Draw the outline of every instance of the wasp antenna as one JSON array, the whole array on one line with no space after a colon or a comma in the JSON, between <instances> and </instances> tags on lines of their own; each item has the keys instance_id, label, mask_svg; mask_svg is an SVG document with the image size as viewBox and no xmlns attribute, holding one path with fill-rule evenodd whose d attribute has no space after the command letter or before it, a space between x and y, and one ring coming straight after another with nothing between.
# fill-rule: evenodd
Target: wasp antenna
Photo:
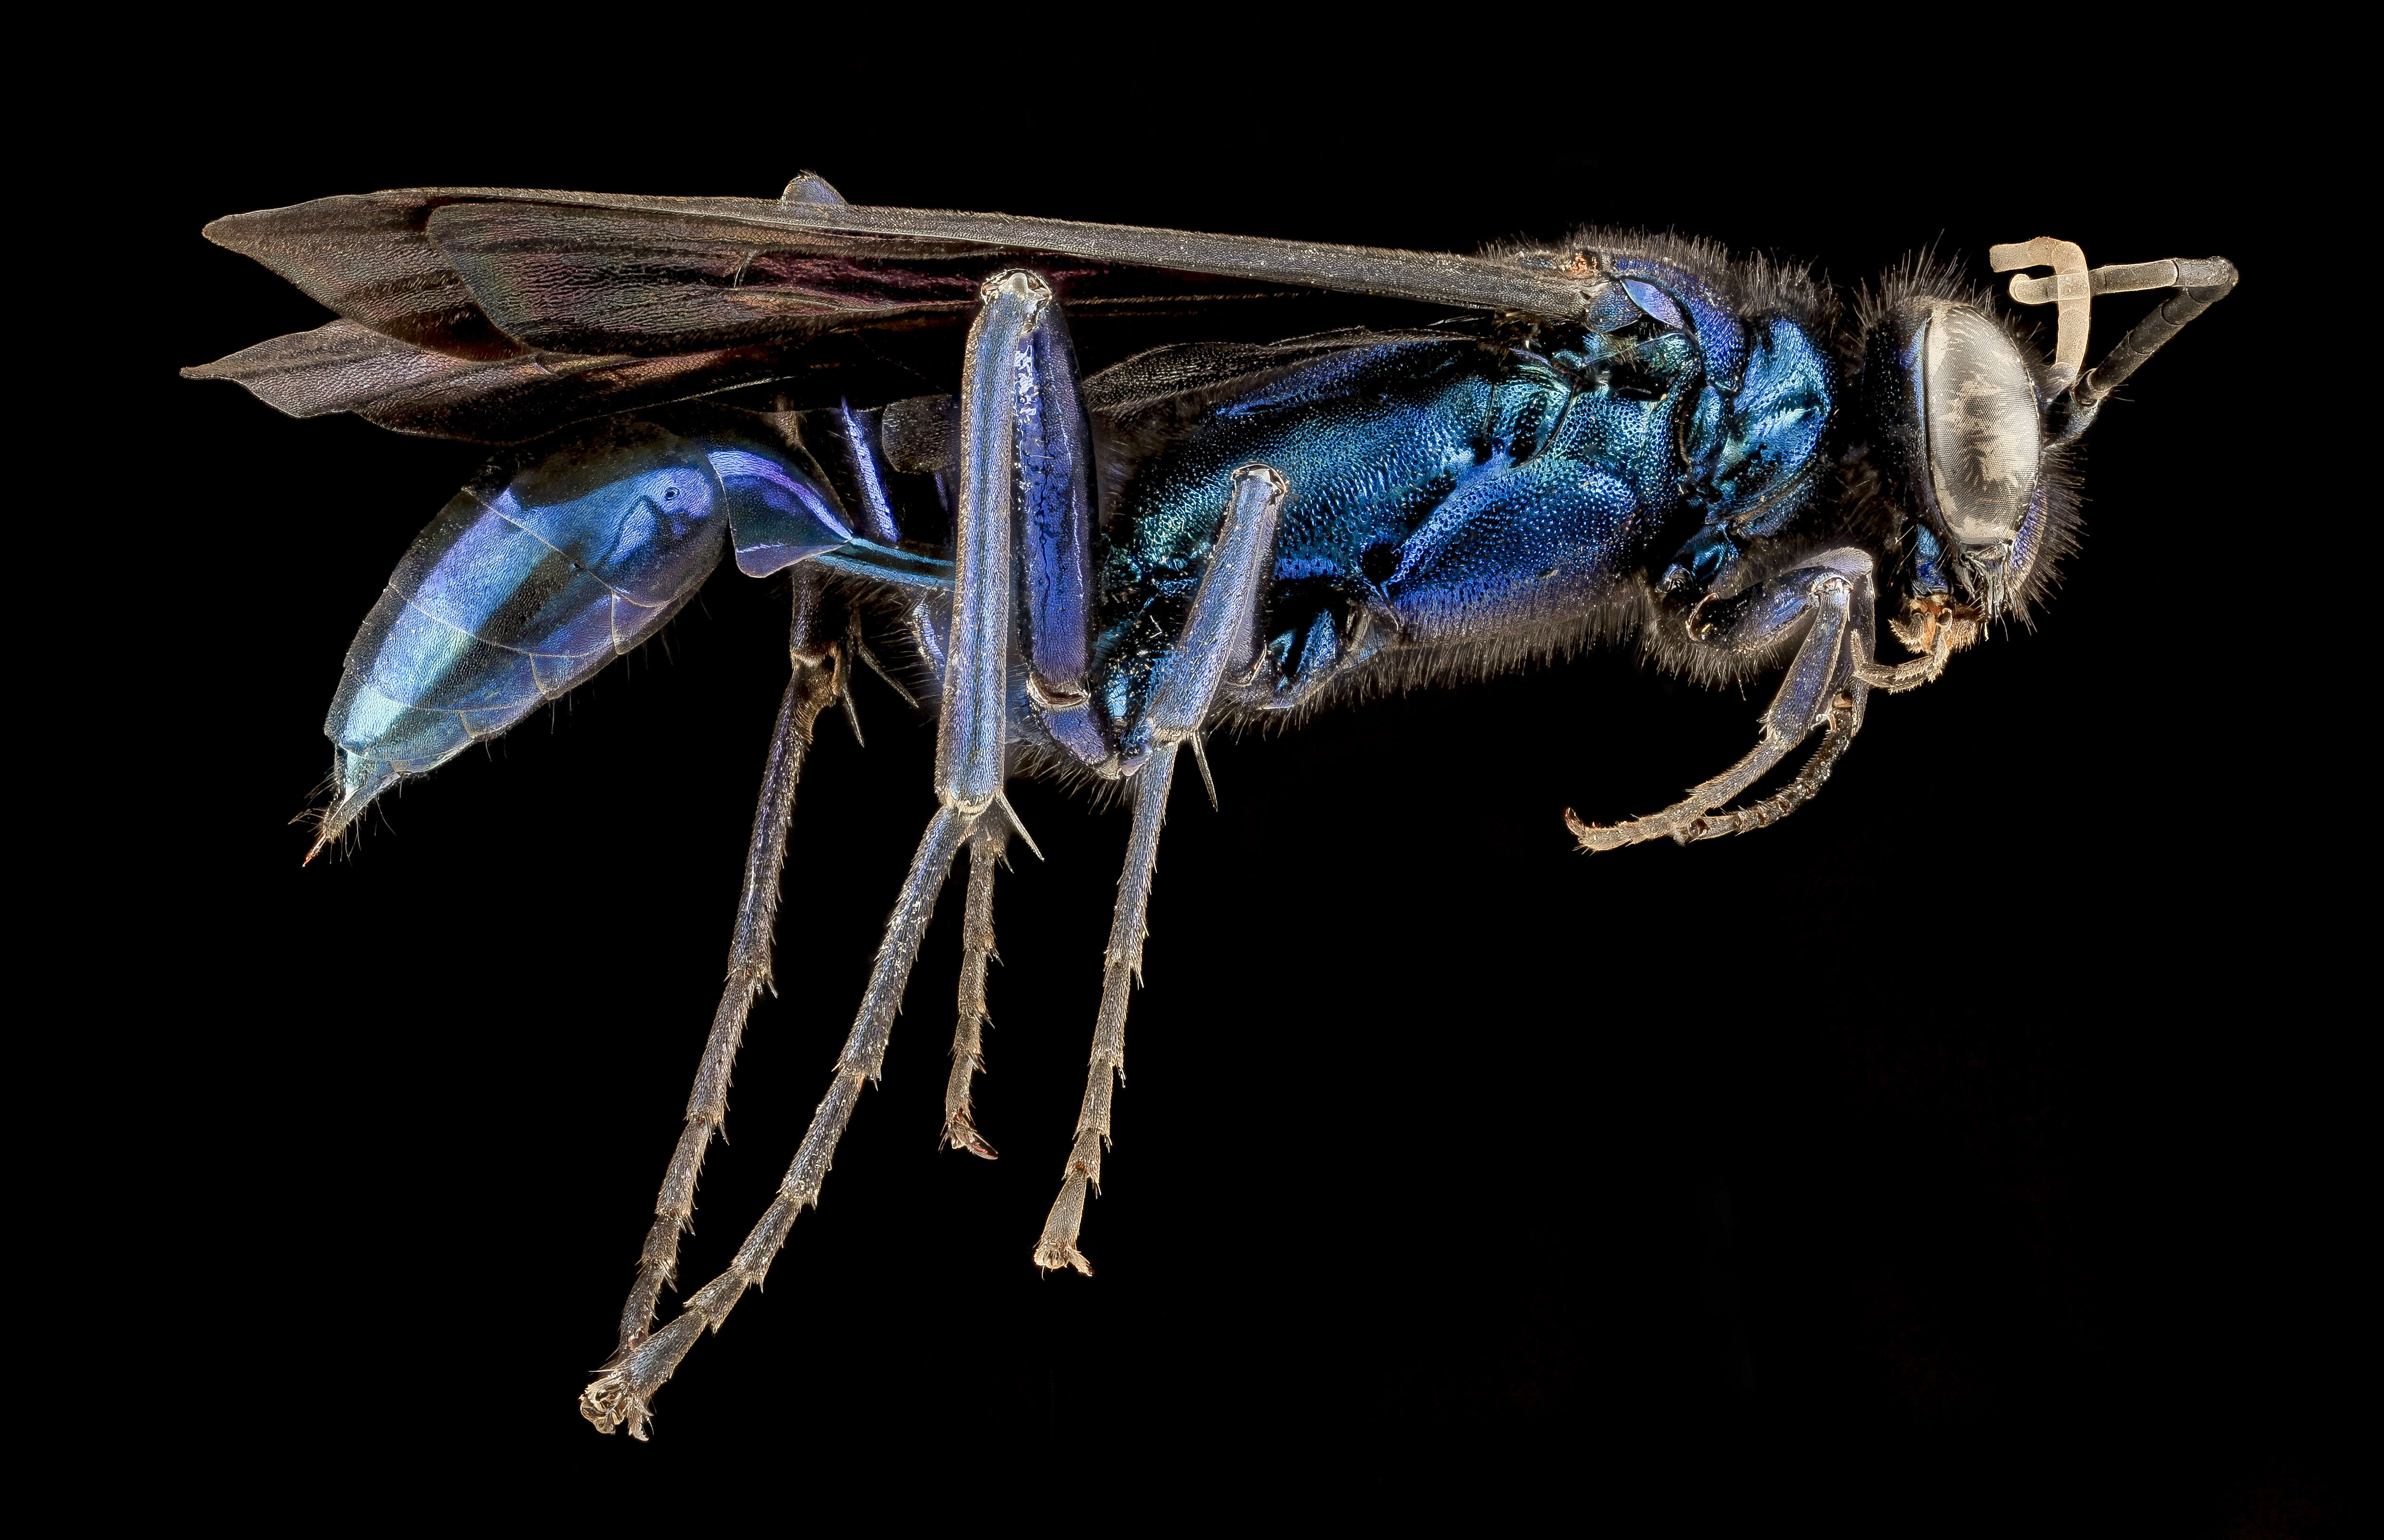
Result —
<instances>
[{"instance_id":1,"label":"wasp antenna","mask_svg":"<svg viewBox=\"0 0 2384 1540\"><path fill-rule=\"evenodd\" d=\"M1221 810L1217 791L1205 753L1204 738L1197 735L1188 739L1213 812Z\"/></svg>"},{"instance_id":2,"label":"wasp antenna","mask_svg":"<svg viewBox=\"0 0 2384 1540\"><path fill-rule=\"evenodd\" d=\"M1042 853L1007 798L1006 792L997 791L996 801L1013 830L1017 833L1038 861L1044 859Z\"/></svg>"}]
</instances>

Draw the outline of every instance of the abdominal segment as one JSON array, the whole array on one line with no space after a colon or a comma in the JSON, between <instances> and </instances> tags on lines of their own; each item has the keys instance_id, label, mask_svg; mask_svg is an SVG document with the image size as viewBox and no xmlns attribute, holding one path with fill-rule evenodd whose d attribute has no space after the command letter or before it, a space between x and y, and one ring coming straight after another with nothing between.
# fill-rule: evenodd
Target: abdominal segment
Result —
<instances>
[{"instance_id":1,"label":"abdominal segment","mask_svg":"<svg viewBox=\"0 0 2384 1540\"><path fill-rule=\"evenodd\" d=\"M654 633L696 590L718 561L727 534L724 489L702 446L649 429L643 441L559 453L509 478L487 478L458 493L410 548L352 643L325 727L335 747L336 798L323 817L323 838L334 837L377 795L402 777L426 773L469 745L502 733L540 704L558 698Z\"/></svg>"}]
</instances>

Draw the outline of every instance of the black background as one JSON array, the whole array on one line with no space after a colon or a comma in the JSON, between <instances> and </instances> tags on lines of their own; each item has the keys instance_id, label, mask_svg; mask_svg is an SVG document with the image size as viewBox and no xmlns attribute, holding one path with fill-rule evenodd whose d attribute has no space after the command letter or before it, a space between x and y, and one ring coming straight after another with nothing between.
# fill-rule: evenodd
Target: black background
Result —
<instances>
[{"instance_id":1,"label":"black background","mask_svg":"<svg viewBox=\"0 0 2384 1540\"><path fill-rule=\"evenodd\" d=\"M2323 887L2336 813L2307 800L2355 719L2350 694L2279 694L2314 651L2271 556L2310 467L2256 434L2292 261L2270 238L2278 180L2314 148L2283 130L2210 155L2040 164L2027 132L1918 133L1861 81L1794 82L1799 111L1770 120L1668 109L1636 130L1571 87L1476 85L1451 125L1340 79L1323 109L1213 130L1279 88L1258 69L1144 97L1126 81L1024 110L958 76L802 70L745 109L630 83L479 79L468 90L351 102L337 70L245 107L229 89L161 137L142 210L142 373L148 510L222 532L209 553L137 577L165 734L117 731L164 940L111 961L145 1010L102 1075L140 1088L143 1179L95 1200L95 1243L124 1263L136 1352L103 1375L118 1406L199 1398L214 1495L273 1507L336 1472L351 1496L676 1494L690 1523L710 1505L866 1486L888 1514L1076 1513L1111 1523L1273 1487L1328 1506L1455 1490L1484 1516L1554 1497L1580 1527L1677 1533L1732 1513L1894 1528L2317 1534L2342 1518L2338 1384L2351 1373L2349 1092L2327 979L2345 938ZM1596 221L1682 230L1815 262L1849 286L1931 243L1981 279L1987 244L2050 232L2105 262L2224 253L2245 284L2141 374L2089 441L2086 537L2041 626L1959 656L1940 686L1875 704L1865 735L1814 806L1751 838L1579 857L1558 819L1646 812L1744 751L1762 702L1658 678L1618 652L1211 748L1223 811L1177 788L1112 1151L1084 1238L1099 1276L1039 1278L1027 1261L1074 1124L1125 819L1035 784L1012 794L1047 855L1005 878L982 1122L999 1163L936 1149L957 949L950 894L826 1188L770 1276L661 1394L653 1444L592 1435L572 1400L605 1351L713 1003L784 653L781 590L726 575L652 647L503 740L405 789L350 859L297 865L341 652L398 553L482 455L333 418L303 423L168 371L324 318L267 271L197 240L205 218L340 192L441 182L766 196L809 168L853 199L1450 250ZM831 720L800 791L775 1000L758 1008L683 1270L711 1277L766 1201L818 1097L930 796L931 727L865 681L865 753ZM1123 1471L1138 1495L1093 1510L1090 1486ZM2101 307L2097 354L2142 304Z\"/></svg>"}]
</instances>

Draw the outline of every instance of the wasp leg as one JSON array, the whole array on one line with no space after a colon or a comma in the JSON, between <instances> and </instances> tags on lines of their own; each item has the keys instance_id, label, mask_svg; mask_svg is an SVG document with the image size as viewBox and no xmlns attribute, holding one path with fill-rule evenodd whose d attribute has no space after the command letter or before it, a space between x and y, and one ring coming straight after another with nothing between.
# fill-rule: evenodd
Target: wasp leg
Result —
<instances>
[{"instance_id":1,"label":"wasp leg","mask_svg":"<svg viewBox=\"0 0 2384 1540\"><path fill-rule=\"evenodd\" d=\"M1818 793L1854 737L1856 731L1854 701L1850 695L1842 694L1833 704L1822 741L1792 782L1774 794L1743 809L1697 816L1673 836L1677 843L1683 844L1765 828L1789 815Z\"/></svg>"},{"instance_id":2,"label":"wasp leg","mask_svg":"<svg viewBox=\"0 0 2384 1540\"><path fill-rule=\"evenodd\" d=\"M1891 630L1920 655L1894 665L1880 665L1867 657L1856 665L1856 676L1864 684L1885 693L1903 693L1934 682L1943 675L1956 646L1968 646L1977 634L1976 611L1959 612L1939 601L1924 597L1914 603L1921 613L1920 623L1909 628L1891 621Z\"/></svg>"},{"instance_id":3,"label":"wasp leg","mask_svg":"<svg viewBox=\"0 0 2384 1540\"><path fill-rule=\"evenodd\" d=\"M847 451L847 459L860 494L860 526L868 538L886 547L900 547L900 530L882 478L883 454L879 446L877 416L875 412L855 413L847 403L839 403L838 417Z\"/></svg>"},{"instance_id":4,"label":"wasp leg","mask_svg":"<svg viewBox=\"0 0 2384 1540\"><path fill-rule=\"evenodd\" d=\"M613 1358L581 1396L581 1413L604 1433L626 1422L633 1437L645 1439L652 1397L706 1328L717 1331L747 1288L760 1286L801 1210L814 1203L864 1082L877 1078L896 1012L937 895L971 823L971 816L947 805L937 812L921 841L877 953L863 1000L838 1059L830 1087L815 1112L776 1197L747 1236L728 1269L687 1298L677 1318Z\"/></svg>"},{"instance_id":5,"label":"wasp leg","mask_svg":"<svg viewBox=\"0 0 2384 1540\"><path fill-rule=\"evenodd\" d=\"M1659 813L1608 826L1587 825L1568 808L1564 818L1584 851L1606 851L1665 837L1684 842L1702 836L1693 829L1759 780L1820 726L1835 727L1840 699L1846 701L1843 739L1824 745L1828 762L1767 803L1770 815L1744 826L1763 826L1809 799L1859 727L1869 687L1860 675L1870 652L1873 604L1872 570L1869 555L1856 549L1827 552L1809 565L1773 579L1736 602L1734 618L1699 640L1706 644L1749 652L1775 642L1801 624L1808 627L1778 691L1761 721L1764 735L1755 749L1727 771L1692 789L1682 801Z\"/></svg>"},{"instance_id":6,"label":"wasp leg","mask_svg":"<svg viewBox=\"0 0 2384 1540\"><path fill-rule=\"evenodd\" d=\"M1017 528L1021 543L1022 648L1026 664L1028 705L1051 738L1083 764L1107 769L1111 749L1095 716L1088 684L1093 631L1095 487L1088 417L1083 405L1071 339L1060 305L1049 304L1028 329L1021 360L1033 386L1022 394L1017 416L1016 462L1021 500Z\"/></svg>"},{"instance_id":7,"label":"wasp leg","mask_svg":"<svg viewBox=\"0 0 2384 1540\"><path fill-rule=\"evenodd\" d=\"M1093 485L1088 427L1063 314L1041 279L1023 271L998 277L993 285L1024 310L1008 381L973 379L962 410L966 457L963 503L972 506L970 486L986 485L1017 500L1012 529L1018 540L1019 647L1027 669L1026 702L1056 740L1087 764L1106 764L1111 752L1094 718L1085 679L1089 659ZM982 818L970 842L970 872L958 1010L941 1142L991 1160L996 1153L974 1126L972 1077L982 1070L986 969L994 953L992 900L996 871L1014 826L1031 851L1035 845L1003 799L999 813Z\"/></svg>"},{"instance_id":8,"label":"wasp leg","mask_svg":"<svg viewBox=\"0 0 2384 1540\"><path fill-rule=\"evenodd\" d=\"M1020 648L1026 666L1026 702L1053 739L1085 764L1106 766L1111 751L1094 717L1086 687L1091 631L1093 477L1088 429L1064 316L1038 278L1021 272L996 279L1027 297L1035 305L1019 336L1009 441L985 435L968 439L990 479L990 458L1006 447L1016 476L1008 488L1018 497L1014 532L1019 540ZM972 1080L983 1068L986 965L995 957L991 910L996 866L1001 862L1014 815L1004 801L1000 816L982 819L970 843L970 875L959 1000L942 1142L990 1160L996 1154L973 1124ZM973 401L989 422L988 384L975 383L962 413L964 436Z\"/></svg>"},{"instance_id":9,"label":"wasp leg","mask_svg":"<svg viewBox=\"0 0 2384 1540\"><path fill-rule=\"evenodd\" d=\"M678 1317L615 1354L580 1397L581 1413L604 1433L626 1422L633 1437L646 1438L652 1400L706 1328L717 1331L747 1289L760 1285L802 1208L814 1203L864 1082L878 1077L896 1013L932 911L958 851L978 821L1000 798L1008 736L1006 684L1011 629L1011 529L1018 383L1016 363L1026 330L1050 300L1050 289L1030 274L1009 271L987 281L969 337L960 508L956 520L951 630L945 656L936 777L939 806L922 838L874 961L872 975L826 1094L815 1112L778 1193L725 1272L688 1298Z\"/></svg>"},{"instance_id":10,"label":"wasp leg","mask_svg":"<svg viewBox=\"0 0 2384 1540\"><path fill-rule=\"evenodd\" d=\"M1132 987L1138 984L1158 842L1179 748L1198 734L1227 670L1248 663L1260 584L1271 565L1275 530L1289 489L1272 467L1252 465L1237 469L1225 519L1175 650L1161 664L1144 718L1126 732L1121 748L1130 755L1147 751L1138 767L1135 820L1104 961L1103 988L1084 1100L1062 1186L1033 1254L1036 1266L1048 1271L1066 1266L1088 1275L1092 1268L1076 1244L1088 1195L1098 1190L1102 1152L1110 1143L1113 1087L1124 1077L1123 1034Z\"/></svg>"},{"instance_id":11,"label":"wasp leg","mask_svg":"<svg viewBox=\"0 0 2384 1540\"><path fill-rule=\"evenodd\" d=\"M1115 1083L1124 1078L1123 1033L1132 983L1138 983L1157 848L1178 747L1168 742L1152 754L1136 776L1134 824L1104 961L1104 980L1086 1090L1062 1183L1034 1251L1034 1264L1045 1272L1068 1266L1088 1276L1093 1268L1076 1245L1088 1192L1098 1190L1102 1153L1110 1143L1111 1099Z\"/></svg>"},{"instance_id":12,"label":"wasp leg","mask_svg":"<svg viewBox=\"0 0 2384 1540\"><path fill-rule=\"evenodd\" d=\"M661 1290L675 1279L679 1237L690 1228L697 1184L710 1138L724 1124L731 1073L752 1003L765 986L773 987L772 944L788 826L800 775L818 716L849 690L848 662L838 645L817 646L819 587L813 575L798 573L790 651L793 671L782 698L756 811L728 961L727 979L699 1064L683 1126L657 1198L654 1219L639 1256L638 1273L621 1315L617 1352L628 1350L650 1330Z\"/></svg>"},{"instance_id":13,"label":"wasp leg","mask_svg":"<svg viewBox=\"0 0 2384 1540\"><path fill-rule=\"evenodd\" d=\"M988 962L997 959L992 915L996 868L1004 859L1008 830L1004 819L983 818L969 843L969 878L966 896L962 958L958 993L958 1019L950 1056L952 1061L946 1094L943 1144L990 1160L998 1155L975 1126L972 1103L972 1078L984 1071L983 1029L989 1024L985 980Z\"/></svg>"},{"instance_id":14,"label":"wasp leg","mask_svg":"<svg viewBox=\"0 0 2384 1540\"><path fill-rule=\"evenodd\" d=\"M1008 736L1008 669L1012 650L1012 540L1020 389L1017 360L1033 327L1051 304L1051 292L1039 277L1012 270L987 279L971 335L961 424L960 509L955 520L955 564L950 638L943 655L943 690L937 743L937 784L946 806L979 815L994 803L1005 777Z\"/></svg>"}]
</instances>

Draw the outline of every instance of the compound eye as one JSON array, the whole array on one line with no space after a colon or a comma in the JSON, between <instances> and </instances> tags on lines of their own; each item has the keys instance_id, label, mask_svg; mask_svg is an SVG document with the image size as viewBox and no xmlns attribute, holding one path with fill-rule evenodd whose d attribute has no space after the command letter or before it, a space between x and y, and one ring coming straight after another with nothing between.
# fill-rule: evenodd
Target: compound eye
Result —
<instances>
[{"instance_id":1,"label":"compound eye","mask_svg":"<svg viewBox=\"0 0 2384 1540\"><path fill-rule=\"evenodd\" d=\"M1993 319L1968 305L1933 301L1908 355L1916 366L1926 492L1931 495L1945 532L1965 545L2007 544L2016 537L2035 489L2043 447L2042 420L2030 371L2010 337Z\"/></svg>"}]
</instances>

